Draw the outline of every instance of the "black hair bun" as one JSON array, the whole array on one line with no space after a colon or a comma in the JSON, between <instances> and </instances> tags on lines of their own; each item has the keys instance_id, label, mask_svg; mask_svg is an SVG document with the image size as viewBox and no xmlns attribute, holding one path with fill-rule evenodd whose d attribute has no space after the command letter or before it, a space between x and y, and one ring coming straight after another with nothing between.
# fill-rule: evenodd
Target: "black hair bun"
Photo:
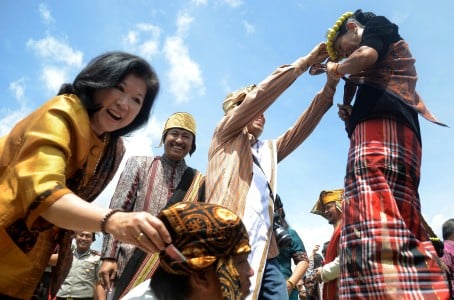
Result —
<instances>
[{"instance_id":1,"label":"black hair bun","mask_svg":"<svg viewBox=\"0 0 454 300\"><path fill-rule=\"evenodd\" d=\"M353 16L357 21L363 25L366 25L369 21L372 18L376 16L374 13L370 12L364 12L360 9L359 9L355 11Z\"/></svg>"}]
</instances>

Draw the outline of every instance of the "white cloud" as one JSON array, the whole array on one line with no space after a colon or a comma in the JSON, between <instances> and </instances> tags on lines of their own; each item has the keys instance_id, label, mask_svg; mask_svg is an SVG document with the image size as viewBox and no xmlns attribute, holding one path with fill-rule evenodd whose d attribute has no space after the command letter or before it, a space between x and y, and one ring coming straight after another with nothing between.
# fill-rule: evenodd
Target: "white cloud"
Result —
<instances>
[{"instance_id":1,"label":"white cloud","mask_svg":"<svg viewBox=\"0 0 454 300\"><path fill-rule=\"evenodd\" d=\"M207 4L207 0L193 0L190 2L196 6L203 6Z\"/></svg>"},{"instance_id":2,"label":"white cloud","mask_svg":"<svg viewBox=\"0 0 454 300\"><path fill-rule=\"evenodd\" d=\"M9 89L13 95L16 101L19 105L19 109L12 110L8 108L1 108L0 127L0 136L7 134L11 129L11 127L22 119L28 114L29 114L30 110L27 106L27 100L25 95L26 87L25 82L25 78L21 78L15 81L14 81L9 84Z\"/></svg>"},{"instance_id":3,"label":"white cloud","mask_svg":"<svg viewBox=\"0 0 454 300\"><path fill-rule=\"evenodd\" d=\"M243 21L243 24L245 28L247 34L249 35L254 33L255 31L255 27L250 23L246 21Z\"/></svg>"},{"instance_id":4,"label":"white cloud","mask_svg":"<svg viewBox=\"0 0 454 300\"><path fill-rule=\"evenodd\" d=\"M204 95L204 85L200 69L197 63L194 62L189 56L187 47L181 37L174 36L168 38L165 43L164 49L165 55L170 64L170 69L168 73L169 80L171 84L170 89L175 98L178 103L183 103L188 101L190 97L190 93L192 89L197 88L200 95Z\"/></svg>"},{"instance_id":5,"label":"white cloud","mask_svg":"<svg viewBox=\"0 0 454 300\"><path fill-rule=\"evenodd\" d=\"M136 31L131 31L133 30L129 31L124 39L126 43L132 45L136 45L138 42L138 32Z\"/></svg>"},{"instance_id":6,"label":"white cloud","mask_svg":"<svg viewBox=\"0 0 454 300\"><path fill-rule=\"evenodd\" d=\"M53 21L55 21L50 12L45 4L40 4L38 10L39 8L39 12L42 19L44 20L45 24L49 25L50 24L55 22Z\"/></svg>"},{"instance_id":7,"label":"white cloud","mask_svg":"<svg viewBox=\"0 0 454 300\"><path fill-rule=\"evenodd\" d=\"M43 68L42 75L42 79L44 82L47 90L52 93L56 94L63 83L67 82L67 77L68 77L65 70L64 69L51 66L46 66L44 67Z\"/></svg>"},{"instance_id":8,"label":"white cloud","mask_svg":"<svg viewBox=\"0 0 454 300\"><path fill-rule=\"evenodd\" d=\"M242 0L224 0L225 3L230 6L234 8L241 6L243 4Z\"/></svg>"},{"instance_id":9,"label":"white cloud","mask_svg":"<svg viewBox=\"0 0 454 300\"><path fill-rule=\"evenodd\" d=\"M25 108L22 108L22 109L14 111L8 111L5 115L0 118L0 136L4 136L6 134L11 131L12 127L13 126L26 116L29 112L29 110Z\"/></svg>"},{"instance_id":10,"label":"white cloud","mask_svg":"<svg viewBox=\"0 0 454 300\"><path fill-rule=\"evenodd\" d=\"M9 89L11 90L14 95L14 97L16 100L21 106L22 108L26 103L26 102L24 98L25 92L25 80L26 79L22 78L18 80L10 83L9 85Z\"/></svg>"},{"instance_id":11,"label":"white cloud","mask_svg":"<svg viewBox=\"0 0 454 300\"><path fill-rule=\"evenodd\" d=\"M447 209L444 214L436 214L429 220L425 220L428 222L432 229L439 238L442 239L442 226L444 222L451 218L453 218L452 213L454 206L450 205L452 206L450 209L449 205L445 208Z\"/></svg>"},{"instance_id":12,"label":"white cloud","mask_svg":"<svg viewBox=\"0 0 454 300\"><path fill-rule=\"evenodd\" d=\"M139 23L134 30L130 30L124 38L125 48L130 49L146 59L150 59L154 56L159 53L159 41L161 34L161 28L157 26L151 24L143 23Z\"/></svg>"},{"instance_id":13,"label":"white cloud","mask_svg":"<svg viewBox=\"0 0 454 300\"><path fill-rule=\"evenodd\" d=\"M76 51L66 44L58 40L51 36L45 38L40 40L29 39L26 46L35 51L37 55L44 59L54 62L62 63L68 66L78 68L82 68L83 54L81 51Z\"/></svg>"},{"instance_id":14,"label":"white cloud","mask_svg":"<svg viewBox=\"0 0 454 300\"><path fill-rule=\"evenodd\" d=\"M159 120L153 115L148 122L145 127L141 128L125 139L125 143L127 150L127 156L136 155L151 155L159 144L161 138L161 134L164 122Z\"/></svg>"},{"instance_id":15,"label":"white cloud","mask_svg":"<svg viewBox=\"0 0 454 300\"><path fill-rule=\"evenodd\" d=\"M177 35L180 36L184 36L188 31L190 27L190 26L194 19L189 15L185 13L180 13L177 17L177 22L176 20L177 28Z\"/></svg>"}]
</instances>

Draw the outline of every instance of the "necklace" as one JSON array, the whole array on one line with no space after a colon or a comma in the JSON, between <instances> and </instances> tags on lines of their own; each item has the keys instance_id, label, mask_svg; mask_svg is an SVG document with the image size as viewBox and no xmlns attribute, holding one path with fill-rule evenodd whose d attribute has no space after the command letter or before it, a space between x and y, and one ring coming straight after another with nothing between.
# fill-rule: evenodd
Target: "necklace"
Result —
<instances>
[{"instance_id":1,"label":"necklace","mask_svg":"<svg viewBox=\"0 0 454 300\"><path fill-rule=\"evenodd\" d=\"M93 177L96 174L99 164L102 158L107 144L108 144L110 135L107 133L105 133L103 137L103 147L101 151L95 166L93 172Z\"/></svg>"},{"instance_id":2,"label":"necklace","mask_svg":"<svg viewBox=\"0 0 454 300\"><path fill-rule=\"evenodd\" d=\"M82 173L82 178L77 189L78 190L78 194L83 193L90 184L95 181L97 176L94 176L97 174L98 168L103 157L106 147L106 146L109 142L111 136L107 133L103 135L103 145L98 158L92 172L90 180L87 180L87 174L89 170L88 161L88 157L83 168Z\"/></svg>"}]
</instances>

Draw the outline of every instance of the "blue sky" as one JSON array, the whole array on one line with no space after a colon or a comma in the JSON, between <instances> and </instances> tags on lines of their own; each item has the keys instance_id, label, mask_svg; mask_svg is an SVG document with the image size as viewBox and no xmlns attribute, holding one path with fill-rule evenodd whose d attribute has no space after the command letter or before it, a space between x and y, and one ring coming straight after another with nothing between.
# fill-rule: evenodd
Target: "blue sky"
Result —
<instances>
[{"instance_id":1,"label":"blue sky","mask_svg":"<svg viewBox=\"0 0 454 300\"><path fill-rule=\"evenodd\" d=\"M335 1L271 0L260 1L222 0L177 0L173 1L153 0L110 1L106 0L50 1L5 0L0 2L0 69L0 135L6 134L18 120L53 96L63 82L71 82L75 76L91 58L106 51L123 50L141 55L152 63L161 81L161 90L153 110L153 117L147 126L128 140L128 155L162 155L163 148L157 148L164 122L171 113L181 111L192 112L197 122L197 151L187 160L188 164L205 172L208 149L214 128L223 115L221 103L228 92L263 79L278 66L289 63L309 52L317 42L323 41L326 31L342 13L360 8L386 16L399 26L401 35L408 41L415 59L419 77L417 89L429 108L442 121L454 127L454 117L449 102L453 94L453 75L454 65L450 56L454 45L452 34L454 1L437 1L436 5L425 1L403 0L362 1L354 0ZM321 190L342 187L347 156L348 140L334 105L327 113L311 136L279 166L278 191L283 201L289 223L298 231L309 252L315 243L321 244L330 238L333 229L320 217L309 213ZM454 147L454 129L437 126L420 118L423 141L423 156L420 192L423 214L436 232L440 234L442 221L454 217L453 191ZM314 77L304 74L284 93L266 113L266 124L262 139L275 138L292 125L325 82L324 76ZM97 205L108 206L116 179L96 201ZM333 103L341 103L341 87Z\"/></svg>"}]
</instances>

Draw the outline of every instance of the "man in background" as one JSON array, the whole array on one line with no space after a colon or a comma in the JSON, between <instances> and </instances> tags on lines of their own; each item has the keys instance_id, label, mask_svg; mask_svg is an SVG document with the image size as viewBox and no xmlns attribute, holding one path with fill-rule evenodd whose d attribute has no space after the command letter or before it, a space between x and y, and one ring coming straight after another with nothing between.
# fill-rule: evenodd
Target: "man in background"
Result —
<instances>
[{"instance_id":1,"label":"man in background","mask_svg":"<svg viewBox=\"0 0 454 300\"><path fill-rule=\"evenodd\" d=\"M75 238L76 247L73 251L73 259L71 269L57 293L56 300L71 299L86 300L90 299L105 300L105 294L104 290L100 284L98 278L98 271L100 263L100 253L90 248L95 239L95 233L91 232L83 231L76 233Z\"/></svg>"},{"instance_id":2,"label":"man in background","mask_svg":"<svg viewBox=\"0 0 454 300\"><path fill-rule=\"evenodd\" d=\"M333 225L334 231L327 247L323 266L315 269L314 280L322 281L324 282L323 286L322 299L327 300L337 299L338 295L338 278L340 274L339 253L339 242L342 219L342 203L343 189L338 189L336 190L322 191L316 203L311 212L322 216L328 220L329 224Z\"/></svg>"}]
</instances>

